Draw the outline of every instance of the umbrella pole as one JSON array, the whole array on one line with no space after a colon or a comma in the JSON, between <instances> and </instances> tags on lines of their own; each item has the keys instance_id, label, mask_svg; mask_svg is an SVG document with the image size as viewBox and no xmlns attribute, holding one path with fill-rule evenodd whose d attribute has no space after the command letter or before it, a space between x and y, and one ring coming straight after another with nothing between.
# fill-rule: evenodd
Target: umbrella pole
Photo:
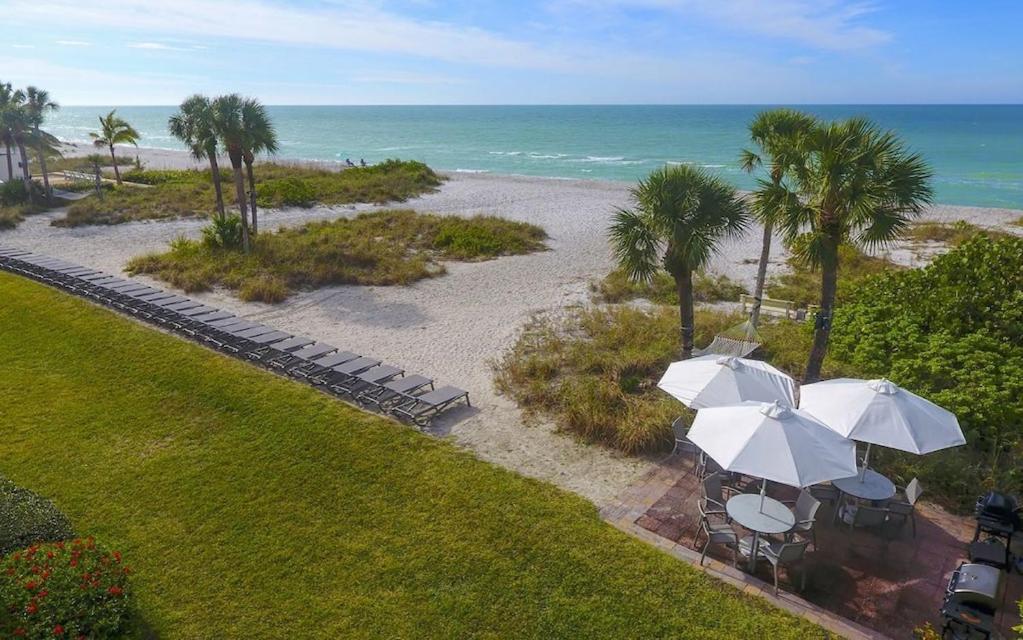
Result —
<instances>
[{"instance_id":1,"label":"umbrella pole","mask_svg":"<svg viewBox=\"0 0 1023 640\"><path fill-rule=\"evenodd\" d=\"M865 474L868 467L869 459L871 448L871 443L868 444L863 461L863 465L860 474L860 482L862 483L865 477Z\"/></svg>"},{"instance_id":2,"label":"umbrella pole","mask_svg":"<svg viewBox=\"0 0 1023 640\"><path fill-rule=\"evenodd\" d=\"M763 509L765 497L766 489L766 479L762 479L761 489L760 494L761 498L760 507L760 512L763 513Z\"/></svg>"}]
</instances>

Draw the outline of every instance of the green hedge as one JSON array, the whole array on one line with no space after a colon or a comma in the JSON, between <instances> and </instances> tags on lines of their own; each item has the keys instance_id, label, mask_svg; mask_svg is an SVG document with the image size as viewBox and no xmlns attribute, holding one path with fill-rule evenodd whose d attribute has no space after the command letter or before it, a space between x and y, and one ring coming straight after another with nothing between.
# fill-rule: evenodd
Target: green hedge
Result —
<instances>
[{"instance_id":1,"label":"green hedge","mask_svg":"<svg viewBox=\"0 0 1023 640\"><path fill-rule=\"evenodd\" d=\"M0 556L36 543L71 539L75 534L69 520L52 502L16 485L6 478L0 478Z\"/></svg>"}]
</instances>

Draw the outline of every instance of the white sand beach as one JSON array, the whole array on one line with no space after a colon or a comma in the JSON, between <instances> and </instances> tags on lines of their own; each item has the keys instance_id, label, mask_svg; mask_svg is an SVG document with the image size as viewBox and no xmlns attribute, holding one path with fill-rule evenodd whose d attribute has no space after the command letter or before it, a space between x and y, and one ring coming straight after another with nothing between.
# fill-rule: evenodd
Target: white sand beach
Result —
<instances>
[{"instance_id":1,"label":"white sand beach","mask_svg":"<svg viewBox=\"0 0 1023 640\"><path fill-rule=\"evenodd\" d=\"M601 504L612 498L652 465L652 461L619 455L555 432L549 424L526 426L516 405L493 390L491 364L513 341L517 331L533 314L588 302L590 283L610 271L612 263L604 233L614 207L627 205L629 184L622 183L456 173L436 192L398 206L444 214L492 214L539 224L550 234L549 251L479 263L447 263L448 274L406 287L334 287L299 294L278 305L241 302L225 291L191 295L210 304L397 365L468 390L475 409L438 422L437 431L489 460L533 477L549 480ZM198 237L205 220L179 220L70 228L50 227L50 220L63 214L59 211L28 218L18 229L0 233L0 243L34 250L118 274L131 256L164 249L169 241L179 236ZM762 231L754 227L744 237L725 244L709 269L752 286ZM1023 211L935 205L922 219L948 221L961 220L1023 232L1023 228L1009 226ZM345 216L375 207L353 207L294 209L266 212L260 218L265 228ZM141 149L137 153L150 168L191 166L189 156L181 152ZM893 251L893 257L908 264L917 260L912 250ZM785 256L777 243L772 268L783 268Z\"/></svg>"}]
</instances>

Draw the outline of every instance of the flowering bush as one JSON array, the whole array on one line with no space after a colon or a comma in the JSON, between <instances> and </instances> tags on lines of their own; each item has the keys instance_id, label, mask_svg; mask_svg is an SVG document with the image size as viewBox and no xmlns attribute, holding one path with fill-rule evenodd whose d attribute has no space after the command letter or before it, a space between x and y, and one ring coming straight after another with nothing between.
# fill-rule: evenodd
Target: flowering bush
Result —
<instances>
[{"instance_id":1,"label":"flowering bush","mask_svg":"<svg viewBox=\"0 0 1023 640\"><path fill-rule=\"evenodd\" d=\"M4 559L0 571L0 633L5 638L43 638L96 639L120 637L130 610L130 596L127 580L130 570L123 564L120 552L108 552L96 546L93 537L65 542L37 544L12 554Z\"/></svg>"}]
</instances>

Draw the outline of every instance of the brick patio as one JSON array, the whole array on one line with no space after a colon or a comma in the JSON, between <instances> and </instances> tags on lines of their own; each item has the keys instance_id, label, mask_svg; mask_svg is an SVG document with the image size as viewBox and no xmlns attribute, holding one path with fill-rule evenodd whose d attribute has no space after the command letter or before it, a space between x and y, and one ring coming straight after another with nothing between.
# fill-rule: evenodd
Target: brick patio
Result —
<instances>
[{"instance_id":1,"label":"brick patio","mask_svg":"<svg viewBox=\"0 0 1023 640\"><path fill-rule=\"evenodd\" d=\"M951 515L935 506L921 502L917 509L917 535L914 539L909 527L888 541L872 531L851 530L843 524L832 524L833 509L825 503L818 512L817 549L807 552L807 589L799 595L811 605L803 614L811 618L816 607L838 615L861 626L893 638L911 638L913 628L927 622L939 627L938 610L951 572L966 558L966 548L973 536L973 520ZM701 492L696 475L689 472L690 462L675 457L663 463L602 511L605 518L622 523L631 522L665 541L691 549L700 520L696 504ZM1006 638L1014 637L1011 627L1020 623L1016 602L1023 597L1023 577L1013 573L1008 580L1006 597L996 619L999 632ZM795 498L796 490L782 487L772 489L771 494L781 499ZM728 564L732 558L727 550L711 547L711 555ZM791 584L783 570L780 580L781 590L794 592L799 580ZM773 581L769 565L761 562L757 575L765 581Z\"/></svg>"}]
</instances>

